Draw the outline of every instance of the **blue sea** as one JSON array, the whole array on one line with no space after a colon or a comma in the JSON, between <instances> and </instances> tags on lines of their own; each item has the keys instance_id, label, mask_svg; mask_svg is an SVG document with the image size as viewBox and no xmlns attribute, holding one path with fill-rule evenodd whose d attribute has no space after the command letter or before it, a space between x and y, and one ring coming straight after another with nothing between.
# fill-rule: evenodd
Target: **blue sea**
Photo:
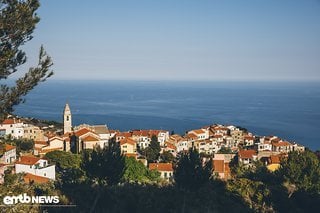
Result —
<instances>
[{"instance_id":1,"label":"blue sea","mask_svg":"<svg viewBox=\"0 0 320 213\"><path fill-rule=\"evenodd\" d=\"M230 124L243 127L257 135L276 135L284 139L297 142L315 150L320 148L320 83L284 82L194 82L154 81L66 81L48 80L40 85L26 96L26 102L16 107L16 114L23 116L54 120L62 122L62 114L66 101L70 105L73 116L73 124L77 125L82 123L93 124L107 124L109 128L122 130L139 129L163 129L176 132L181 134L188 130L215 123L222 124Z\"/></svg>"}]
</instances>

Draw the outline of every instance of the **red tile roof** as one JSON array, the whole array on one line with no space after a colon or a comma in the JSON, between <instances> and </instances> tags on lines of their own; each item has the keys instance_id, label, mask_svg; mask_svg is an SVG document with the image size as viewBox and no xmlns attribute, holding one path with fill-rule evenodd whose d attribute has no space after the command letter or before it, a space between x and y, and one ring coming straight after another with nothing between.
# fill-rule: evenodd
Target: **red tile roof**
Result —
<instances>
[{"instance_id":1,"label":"red tile roof","mask_svg":"<svg viewBox=\"0 0 320 213\"><path fill-rule=\"evenodd\" d=\"M281 156L279 155L271 155L269 159L268 158L268 163L271 164L279 164L280 162Z\"/></svg>"},{"instance_id":2,"label":"red tile roof","mask_svg":"<svg viewBox=\"0 0 320 213\"><path fill-rule=\"evenodd\" d=\"M16 148L16 146L8 145L10 144L5 144L5 148L4 148L6 152L12 150Z\"/></svg>"},{"instance_id":3,"label":"red tile roof","mask_svg":"<svg viewBox=\"0 0 320 213\"><path fill-rule=\"evenodd\" d=\"M195 129L197 130L192 130L192 132L195 132L197 134L204 134L206 132L204 130L200 129Z\"/></svg>"},{"instance_id":4,"label":"red tile roof","mask_svg":"<svg viewBox=\"0 0 320 213\"><path fill-rule=\"evenodd\" d=\"M32 156L21 156L18 162L15 163L18 164L31 165L35 165L41 158L36 157Z\"/></svg>"},{"instance_id":5,"label":"red tile roof","mask_svg":"<svg viewBox=\"0 0 320 213\"><path fill-rule=\"evenodd\" d=\"M193 133L188 133L187 137L190 138L198 138L197 135L196 135Z\"/></svg>"},{"instance_id":6,"label":"red tile roof","mask_svg":"<svg viewBox=\"0 0 320 213\"><path fill-rule=\"evenodd\" d=\"M133 153L125 153L124 155L127 157L132 157L137 158L137 154Z\"/></svg>"},{"instance_id":7,"label":"red tile roof","mask_svg":"<svg viewBox=\"0 0 320 213\"><path fill-rule=\"evenodd\" d=\"M49 144L45 141L34 141L35 144L47 145Z\"/></svg>"},{"instance_id":8,"label":"red tile roof","mask_svg":"<svg viewBox=\"0 0 320 213\"><path fill-rule=\"evenodd\" d=\"M256 155L257 154L255 150L240 150L238 153L239 157L245 159L253 159L253 155Z\"/></svg>"},{"instance_id":9,"label":"red tile roof","mask_svg":"<svg viewBox=\"0 0 320 213\"><path fill-rule=\"evenodd\" d=\"M151 163L149 164L149 168L150 170L165 171L173 171L172 163Z\"/></svg>"},{"instance_id":10,"label":"red tile roof","mask_svg":"<svg viewBox=\"0 0 320 213\"><path fill-rule=\"evenodd\" d=\"M86 128L83 128L75 132L75 135L79 137L89 132L93 132L92 133L94 132Z\"/></svg>"},{"instance_id":11,"label":"red tile roof","mask_svg":"<svg viewBox=\"0 0 320 213\"><path fill-rule=\"evenodd\" d=\"M89 135L87 136L86 137L82 139L82 141L87 142L95 142L100 140L92 136Z\"/></svg>"},{"instance_id":12,"label":"red tile roof","mask_svg":"<svg viewBox=\"0 0 320 213\"><path fill-rule=\"evenodd\" d=\"M282 141L277 143L272 143L272 145L277 147L284 146L288 146L292 145L292 144L286 141Z\"/></svg>"},{"instance_id":13,"label":"red tile roof","mask_svg":"<svg viewBox=\"0 0 320 213\"><path fill-rule=\"evenodd\" d=\"M27 183L33 182L38 183L46 183L50 181L50 179L45 177L38 176L28 173L24 176L24 181Z\"/></svg>"},{"instance_id":14,"label":"red tile roof","mask_svg":"<svg viewBox=\"0 0 320 213\"><path fill-rule=\"evenodd\" d=\"M165 143L166 148L174 150L178 149L176 147L176 146L170 143Z\"/></svg>"},{"instance_id":15,"label":"red tile roof","mask_svg":"<svg viewBox=\"0 0 320 213\"><path fill-rule=\"evenodd\" d=\"M15 124L15 120L13 119L6 119L1 123L5 125L8 124L6 125L11 124Z\"/></svg>"},{"instance_id":16,"label":"red tile roof","mask_svg":"<svg viewBox=\"0 0 320 213\"><path fill-rule=\"evenodd\" d=\"M126 144L135 145L136 143L137 142L130 138L125 138L121 140L120 141L120 145Z\"/></svg>"}]
</instances>

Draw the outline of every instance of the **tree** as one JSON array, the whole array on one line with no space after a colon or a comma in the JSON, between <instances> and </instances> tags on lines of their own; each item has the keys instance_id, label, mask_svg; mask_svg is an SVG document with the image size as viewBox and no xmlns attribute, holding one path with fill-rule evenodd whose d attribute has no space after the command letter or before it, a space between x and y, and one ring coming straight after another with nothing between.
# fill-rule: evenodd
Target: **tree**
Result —
<instances>
[{"instance_id":1,"label":"tree","mask_svg":"<svg viewBox=\"0 0 320 213\"><path fill-rule=\"evenodd\" d=\"M149 147L147 147L145 151L146 153L146 157L149 163L150 162L154 162L158 160L160 154L161 148L157 138L158 137L154 135L151 137L151 141Z\"/></svg>"},{"instance_id":2,"label":"tree","mask_svg":"<svg viewBox=\"0 0 320 213\"><path fill-rule=\"evenodd\" d=\"M174 159L174 157L170 151L164 151L160 156L161 162L168 163L168 162L172 162Z\"/></svg>"},{"instance_id":3,"label":"tree","mask_svg":"<svg viewBox=\"0 0 320 213\"><path fill-rule=\"evenodd\" d=\"M86 173L89 178L93 180L100 185L114 185L119 183L122 177L125 170L125 158L121 152L119 142L118 144L113 137L109 142L108 146L105 146L102 150L99 146L91 152L83 152L82 168Z\"/></svg>"},{"instance_id":4,"label":"tree","mask_svg":"<svg viewBox=\"0 0 320 213\"><path fill-rule=\"evenodd\" d=\"M190 149L188 153L182 155L181 159L178 162L176 170L175 168L174 176L176 184L178 187L183 189L190 190L196 190L206 183L211 179L212 175L212 160L210 160L203 165L202 161L198 152L193 148L191 149Z\"/></svg>"},{"instance_id":5,"label":"tree","mask_svg":"<svg viewBox=\"0 0 320 213\"><path fill-rule=\"evenodd\" d=\"M311 192L320 193L320 165L319 160L314 153L310 151L301 152L293 151L295 152L290 152L287 159L283 159L280 164L280 167L276 174L285 181L291 183L289 184L294 184L295 188L299 190L309 191Z\"/></svg>"},{"instance_id":6,"label":"tree","mask_svg":"<svg viewBox=\"0 0 320 213\"><path fill-rule=\"evenodd\" d=\"M228 147L221 147L221 149L217 152L220 154L232 154L232 150Z\"/></svg>"},{"instance_id":7,"label":"tree","mask_svg":"<svg viewBox=\"0 0 320 213\"><path fill-rule=\"evenodd\" d=\"M156 171L150 171L144 166L142 162L138 161L132 157L126 157L125 160L125 171L122 180L126 182L133 182L144 183L158 180L160 176L160 173Z\"/></svg>"},{"instance_id":8,"label":"tree","mask_svg":"<svg viewBox=\"0 0 320 213\"><path fill-rule=\"evenodd\" d=\"M58 169L59 170L71 168L80 168L81 160L81 156L67 152L56 150L46 154L45 157L49 159L51 162L55 163Z\"/></svg>"},{"instance_id":9,"label":"tree","mask_svg":"<svg viewBox=\"0 0 320 213\"><path fill-rule=\"evenodd\" d=\"M18 67L26 62L27 58L25 52L21 48L26 42L32 39L32 34L37 24L40 20L35 11L40 7L39 0L0 0L0 81L2 81L0 85L0 121L4 119L7 114L13 112L13 107L24 101L23 97L36 86L37 86L39 82L43 82L54 73L49 69L53 64L51 59L47 54L41 45L38 62L37 66L29 68L28 72L18 79L13 86L8 86L8 83L3 83L9 76L17 71Z\"/></svg>"}]
</instances>

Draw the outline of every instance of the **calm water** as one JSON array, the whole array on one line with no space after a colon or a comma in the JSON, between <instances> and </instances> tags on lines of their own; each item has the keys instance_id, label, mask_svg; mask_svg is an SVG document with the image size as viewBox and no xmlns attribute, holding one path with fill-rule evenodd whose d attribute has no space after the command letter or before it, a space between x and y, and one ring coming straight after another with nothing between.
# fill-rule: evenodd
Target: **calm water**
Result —
<instances>
[{"instance_id":1,"label":"calm water","mask_svg":"<svg viewBox=\"0 0 320 213\"><path fill-rule=\"evenodd\" d=\"M274 135L303 144L313 149L319 149L320 118L320 85L313 83L247 83L207 82L203 83L197 82L141 82L119 81L53 81L49 80L38 87L27 96L27 101L16 108L16 113L20 115L52 120L61 121L63 108L67 100L72 110L74 124L86 123L91 124L107 124L109 128L122 130L150 128L173 130L179 134L191 129L214 123L239 125L258 135Z\"/></svg>"}]
</instances>

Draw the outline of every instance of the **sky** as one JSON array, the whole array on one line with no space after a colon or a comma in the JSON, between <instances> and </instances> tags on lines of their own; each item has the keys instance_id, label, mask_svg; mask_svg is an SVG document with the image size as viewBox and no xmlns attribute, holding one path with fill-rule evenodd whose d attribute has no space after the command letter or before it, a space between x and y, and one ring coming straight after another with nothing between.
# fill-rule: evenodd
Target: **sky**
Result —
<instances>
[{"instance_id":1,"label":"sky","mask_svg":"<svg viewBox=\"0 0 320 213\"><path fill-rule=\"evenodd\" d=\"M320 81L320 0L190 0L93 0L89 1L69 0L41 0L41 6L37 13L42 18L34 33L34 38L23 47L29 59L27 64L21 67L19 74L29 66L36 64L36 58L42 43L54 62L53 69L55 73L52 79L111 80L154 80L245 81Z\"/></svg>"}]
</instances>

